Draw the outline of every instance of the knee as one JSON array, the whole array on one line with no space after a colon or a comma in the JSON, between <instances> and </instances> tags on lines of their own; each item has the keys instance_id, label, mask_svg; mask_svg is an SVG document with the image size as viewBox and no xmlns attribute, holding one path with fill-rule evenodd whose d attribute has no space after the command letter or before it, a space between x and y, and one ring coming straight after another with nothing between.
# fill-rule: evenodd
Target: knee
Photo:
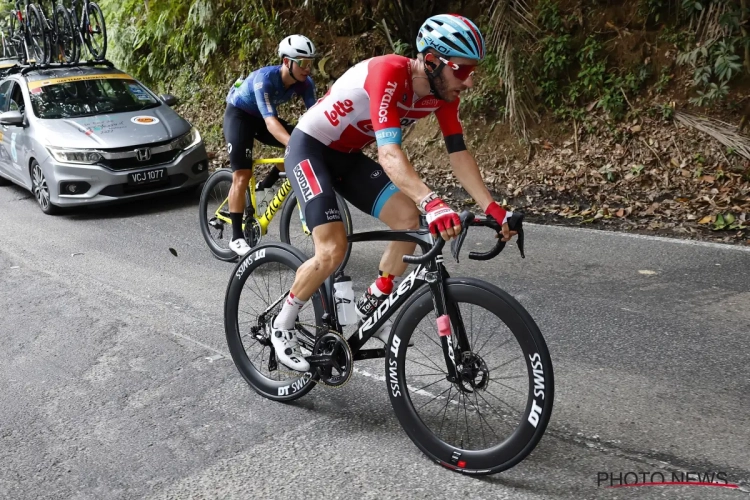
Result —
<instances>
[{"instance_id":1,"label":"knee","mask_svg":"<svg viewBox=\"0 0 750 500\"><path fill-rule=\"evenodd\" d=\"M233 173L233 184L238 184L243 185L248 184L252 174L252 170L238 170Z\"/></svg>"},{"instance_id":2,"label":"knee","mask_svg":"<svg viewBox=\"0 0 750 500\"><path fill-rule=\"evenodd\" d=\"M342 238L337 238L317 244L315 248L315 256L322 267L322 269L328 273L333 273L343 261L345 257L348 245L346 237Z\"/></svg>"}]
</instances>

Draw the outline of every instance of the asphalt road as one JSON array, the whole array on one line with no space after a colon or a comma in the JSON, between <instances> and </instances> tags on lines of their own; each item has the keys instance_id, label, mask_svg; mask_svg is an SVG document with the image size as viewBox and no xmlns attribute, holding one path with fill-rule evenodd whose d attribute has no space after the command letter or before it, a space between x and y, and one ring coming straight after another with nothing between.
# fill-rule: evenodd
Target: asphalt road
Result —
<instances>
[{"instance_id":1,"label":"asphalt road","mask_svg":"<svg viewBox=\"0 0 750 500\"><path fill-rule=\"evenodd\" d=\"M261 398L247 386L228 357L222 319L224 293L233 265L212 258L197 228L197 196L187 195L112 207L80 210L56 217L43 216L29 194L16 187L2 187L0 197L0 497L12 499L205 498L509 498L534 499L629 498L743 498L750 490L750 252L743 248L634 237L612 233L530 225L527 231L527 259L521 260L514 246L490 264L464 260L447 264L453 275L480 275L516 296L540 325L554 359L556 393L551 424L539 447L523 462L505 473L479 479L458 475L431 463L408 439L391 410L384 382L382 360L362 362L349 385L339 390L317 388L295 404L279 404ZM632 473L721 473L740 488L671 486L611 488L611 475ZM358 293L375 277L381 245L356 246L348 269ZM356 212L355 229L375 228L378 223ZM492 235L473 233L466 245L488 245Z\"/></svg>"}]
</instances>

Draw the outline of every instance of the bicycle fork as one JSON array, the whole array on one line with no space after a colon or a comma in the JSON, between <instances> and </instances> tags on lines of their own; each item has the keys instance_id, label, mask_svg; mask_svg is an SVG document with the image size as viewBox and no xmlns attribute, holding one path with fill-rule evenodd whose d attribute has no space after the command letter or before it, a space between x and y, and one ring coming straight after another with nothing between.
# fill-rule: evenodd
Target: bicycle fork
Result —
<instances>
[{"instance_id":1,"label":"bicycle fork","mask_svg":"<svg viewBox=\"0 0 750 500\"><path fill-rule=\"evenodd\" d=\"M435 261L435 269L427 271L425 275L425 279L429 284L431 291L435 310L437 317L437 329L441 344L448 373L447 381L455 383L460 381L456 364L455 353L453 347L451 323L448 308L446 304L445 295L444 281L447 277L447 272L442 265L442 256L438 256ZM459 325L459 339L458 346L463 346L465 339L461 339L461 333L466 334Z\"/></svg>"}]
</instances>

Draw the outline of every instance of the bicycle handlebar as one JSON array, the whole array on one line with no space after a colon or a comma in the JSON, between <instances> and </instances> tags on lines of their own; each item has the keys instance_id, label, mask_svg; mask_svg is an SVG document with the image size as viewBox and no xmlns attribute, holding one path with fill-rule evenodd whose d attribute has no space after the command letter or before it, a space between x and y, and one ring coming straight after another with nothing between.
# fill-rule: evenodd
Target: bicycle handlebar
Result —
<instances>
[{"instance_id":1,"label":"bicycle handlebar","mask_svg":"<svg viewBox=\"0 0 750 500\"><path fill-rule=\"evenodd\" d=\"M497 244L489 252L469 252L469 258L473 260L489 260L497 256L506 247L506 242L502 241L502 226L491 217L479 218L469 211L463 211L460 215L462 230L461 234L453 240L451 245L453 254L457 261L459 252L470 226L490 227L496 231L498 240ZM511 213L507 221L510 231L517 231L517 245L522 258L525 258L524 247L524 241L523 220L525 216L522 212ZM420 256L408 255L403 256L403 261L412 264L422 264L432 259L441 252L445 244L445 240L441 237L437 237L431 249L426 253Z\"/></svg>"}]
</instances>

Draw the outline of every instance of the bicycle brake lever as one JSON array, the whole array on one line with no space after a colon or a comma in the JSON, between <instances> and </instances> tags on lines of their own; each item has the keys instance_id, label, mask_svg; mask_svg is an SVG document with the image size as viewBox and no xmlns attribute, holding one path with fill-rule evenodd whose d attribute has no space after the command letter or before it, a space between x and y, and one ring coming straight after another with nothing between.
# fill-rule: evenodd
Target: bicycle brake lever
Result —
<instances>
[{"instance_id":1,"label":"bicycle brake lever","mask_svg":"<svg viewBox=\"0 0 750 500\"><path fill-rule=\"evenodd\" d=\"M523 259L525 259L524 246L524 232L522 228L519 228L517 232L517 244L520 254Z\"/></svg>"},{"instance_id":2,"label":"bicycle brake lever","mask_svg":"<svg viewBox=\"0 0 750 500\"><path fill-rule=\"evenodd\" d=\"M459 253L467 234L471 223L476 217L469 211L466 210L461 213L459 217L461 222L462 230L458 237L453 239L451 243L451 252L453 256L457 263L459 263Z\"/></svg>"}]
</instances>

